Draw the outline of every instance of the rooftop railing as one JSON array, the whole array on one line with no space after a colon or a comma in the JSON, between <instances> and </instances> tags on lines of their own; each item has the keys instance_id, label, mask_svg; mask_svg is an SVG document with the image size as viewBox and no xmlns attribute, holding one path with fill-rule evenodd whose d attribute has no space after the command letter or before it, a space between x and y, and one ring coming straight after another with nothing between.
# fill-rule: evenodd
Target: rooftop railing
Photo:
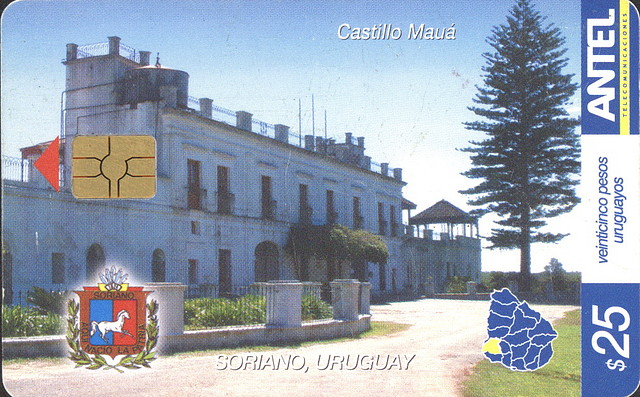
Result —
<instances>
[{"instance_id":1,"label":"rooftop railing","mask_svg":"<svg viewBox=\"0 0 640 397\"><path fill-rule=\"evenodd\" d=\"M2 155L2 179L15 181L22 182L30 182L30 176L32 171L33 163L31 160L8 156Z\"/></svg>"},{"instance_id":2,"label":"rooftop railing","mask_svg":"<svg viewBox=\"0 0 640 397\"><path fill-rule=\"evenodd\" d=\"M236 127L237 120L235 111L221 107L211 103L211 119ZM251 123L251 132L274 139L276 139L275 132L275 125L258 119L252 118ZM391 177L395 176L394 168L387 167L386 175L381 164L372 161L368 170ZM288 136L288 143L295 146L305 148L303 136L293 131L289 131ZM188 106L198 113L202 115L205 113L201 109L201 103L199 98L188 96ZM349 137L351 145L358 145L358 141L356 137Z\"/></svg>"},{"instance_id":3,"label":"rooftop railing","mask_svg":"<svg viewBox=\"0 0 640 397\"><path fill-rule=\"evenodd\" d=\"M109 42L100 42L102 43L97 43L79 46L77 50L77 57L78 59L91 57L96 56L100 56L109 54ZM120 42L119 47L119 54L124 57L138 63L140 62L140 54L134 48Z\"/></svg>"},{"instance_id":4,"label":"rooftop railing","mask_svg":"<svg viewBox=\"0 0 640 397\"><path fill-rule=\"evenodd\" d=\"M75 57L78 59L105 55L116 52L120 55L135 62L140 63L141 58L140 52L133 48L120 42L120 39L116 37L110 37L110 41L79 46L75 49ZM200 115L229 125L236 126L237 122L237 116L236 112L213 104L208 100L210 108L203 108L203 101L193 96L189 96L187 101L188 107ZM274 124L251 118L250 131L254 133L274 139L276 139L276 133ZM401 180L401 172L396 173L394 169L387 167L384 170L379 163L366 163L360 166L371 171ZM301 148L305 147L302 131L300 131L296 134L289 130L287 138L288 143ZM318 149L310 149L319 152L326 149L326 144L322 144L322 139L318 137L321 142L313 142L314 148L317 144ZM353 145L359 145L358 139L349 134L346 138L346 143ZM281 136L277 139L283 140ZM244 128L249 130L248 126Z\"/></svg>"}]
</instances>

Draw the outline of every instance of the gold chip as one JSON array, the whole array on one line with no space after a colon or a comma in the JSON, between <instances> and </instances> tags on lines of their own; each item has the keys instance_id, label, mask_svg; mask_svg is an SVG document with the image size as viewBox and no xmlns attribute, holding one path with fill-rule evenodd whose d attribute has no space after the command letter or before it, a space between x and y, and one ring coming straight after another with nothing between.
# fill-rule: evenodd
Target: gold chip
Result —
<instances>
[{"instance_id":1,"label":"gold chip","mask_svg":"<svg viewBox=\"0 0 640 397\"><path fill-rule=\"evenodd\" d=\"M155 140L152 136L144 135L137 136L127 135L104 135L102 136L78 136L74 138L72 146L72 190L75 197L88 199L127 198L149 198L154 196L156 192L156 147Z\"/></svg>"}]
</instances>

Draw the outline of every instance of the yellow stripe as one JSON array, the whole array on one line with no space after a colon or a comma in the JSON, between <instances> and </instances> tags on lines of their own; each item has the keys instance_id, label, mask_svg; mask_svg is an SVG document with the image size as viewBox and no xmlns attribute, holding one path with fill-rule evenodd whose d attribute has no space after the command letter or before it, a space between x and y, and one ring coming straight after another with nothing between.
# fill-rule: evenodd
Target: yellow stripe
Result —
<instances>
[{"instance_id":1,"label":"yellow stripe","mask_svg":"<svg viewBox=\"0 0 640 397\"><path fill-rule=\"evenodd\" d=\"M630 108L629 61L630 57L629 48L630 33L629 26L629 5L628 0L619 0L619 113L620 135L630 135Z\"/></svg>"}]
</instances>

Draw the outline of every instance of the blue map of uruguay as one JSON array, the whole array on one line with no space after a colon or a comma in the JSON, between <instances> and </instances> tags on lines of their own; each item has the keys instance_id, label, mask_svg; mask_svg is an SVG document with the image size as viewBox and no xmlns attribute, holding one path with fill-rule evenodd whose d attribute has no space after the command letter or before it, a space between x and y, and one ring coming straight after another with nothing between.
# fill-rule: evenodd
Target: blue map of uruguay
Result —
<instances>
[{"instance_id":1,"label":"blue map of uruguay","mask_svg":"<svg viewBox=\"0 0 640 397\"><path fill-rule=\"evenodd\" d=\"M491 295L490 313L488 319L488 338L483 345L483 354L492 362L499 362L506 367L515 371L533 371L547 364L553 355L552 342L557 336L557 332L553 328L549 322L541 317L540 313L530 308L526 301L520 302L506 287L499 291L494 291Z\"/></svg>"}]
</instances>

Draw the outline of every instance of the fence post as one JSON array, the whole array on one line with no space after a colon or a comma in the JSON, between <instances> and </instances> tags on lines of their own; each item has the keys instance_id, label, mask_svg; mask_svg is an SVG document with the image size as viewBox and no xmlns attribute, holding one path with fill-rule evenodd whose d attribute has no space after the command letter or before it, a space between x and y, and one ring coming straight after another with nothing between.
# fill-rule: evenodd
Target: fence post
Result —
<instances>
[{"instance_id":1,"label":"fence post","mask_svg":"<svg viewBox=\"0 0 640 397\"><path fill-rule=\"evenodd\" d=\"M359 309L360 314L370 314L370 299L371 283L367 282L361 282L360 285L360 311Z\"/></svg>"},{"instance_id":2,"label":"fence post","mask_svg":"<svg viewBox=\"0 0 640 397\"><path fill-rule=\"evenodd\" d=\"M266 297L266 326L271 327L281 327L285 328L296 327L300 327L302 322L302 283L295 280L276 280L265 283Z\"/></svg>"},{"instance_id":3,"label":"fence post","mask_svg":"<svg viewBox=\"0 0 640 397\"><path fill-rule=\"evenodd\" d=\"M472 281L468 281L466 284L467 290L467 294L473 296L475 296L477 292L477 285L476 283Z\"/></svg>"},{"instance_id":4,"label":"fence post","mask_svg":"<svg viewBox=\"0 0 640 397\"><path fill-rule=\"evenodd\" d=\"M148 299L154 299L158 302L159 306L158 314L159 332L160 337L172 335L182 335L184 332L184 297L187 286L176 282L152 282L144 285L154 293L150 294Z\"/></svg>"},{"instance_id":5,"label":"fence post","mask_svg":"<svg viewBox=\"0 0 640 397\"><path fill-rule=\"evenodd\" d=\"M353 279L337 279L329 283L331 284L332 292L333 318L343 320L357 320L359 317L358 313L359 297L359 293L360 281Z\"/></svg>"}]
</instances>

